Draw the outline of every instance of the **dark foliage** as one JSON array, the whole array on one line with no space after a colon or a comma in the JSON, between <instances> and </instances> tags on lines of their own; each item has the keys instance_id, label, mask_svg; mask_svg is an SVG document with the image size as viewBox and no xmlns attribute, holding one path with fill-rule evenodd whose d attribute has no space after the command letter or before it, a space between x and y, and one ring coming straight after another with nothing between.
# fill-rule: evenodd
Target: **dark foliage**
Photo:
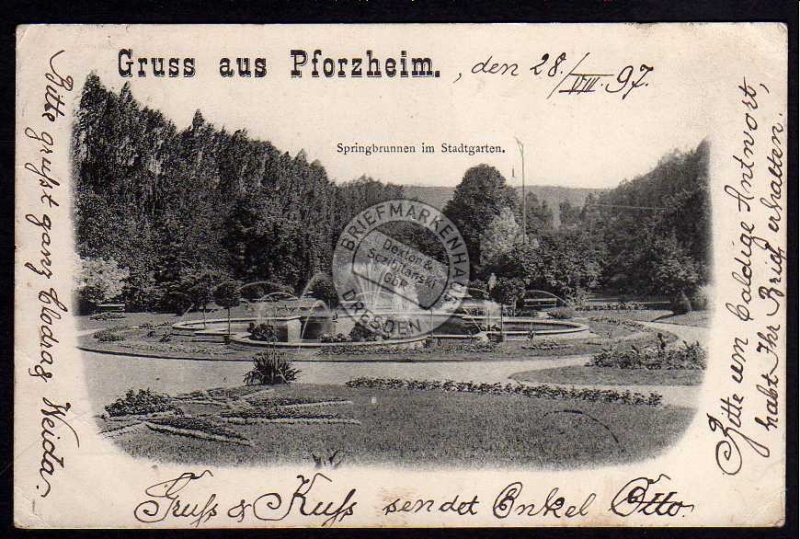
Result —
<instances>
[{"instance_id":1,"label":"dark foliage","mask_svg":"<svg viewBox=\"0 0 800 539\"><path fill-rule=\"evenodd\" d=\"M124 398L120 398L110 405L104 407L109 416L116 416L140 414L148 414L160 412L173 411L176 409L173 405L170 397L153 392L149 389L144 390L140 389L135 393L133 389L129 389Z\"/></svg>"},{"instance_id":2,"label":"dark foliage","mask_svg":"<svg viewBox=\"0 0 800 539\"><path fill-rule=\"evenodd\" d=\"M277 334L274 326L264 323L258 324L258 325L251 323L248 329L250 335L250 339L252 340L268 342L273 342L277 341Z\"/></svg>"},{"instance_id":3,"label":"dark foliage","mask_svg":"<svg viewBox=\"0 0 800 539\"><path fill-rule=\"evenodd\" d=\"M265 385L288 384L296 380L301 370L292 367L292 363L287 359L286 355L274 350L269 351L256 354L253 358L253 369L244 376L244 382L248 385Z\"/></svg>"},{"instance_id":4,"label":"dark foliage","mask_svg":"<svg viewBox=\"0 0 800 539\"><path fill-rule=\"evenodd\" d=\"M85 81L73 131L77 251L84 260L112 261L127 273L121 297L129 310L158 309L180 313L192 308L202 309L209 299L209 291L227 278L246 283L276 283L263 287L300 291L313 275L331 273L332 254L339 232L361 209L404 196L402 187L365 178L334 184L319 161L309 162L304 150L293 156L240 130L230 132L208 123L198 110L189 126L180 129L158 111L141 106L126 83L119 93L110 92L93 73ZM635 296L654 294L676 300L677 309L691 308L697 290L709 279L709 245L708 144L704 141L693 151L666 155L651 171L608 191L590 194L582 208L565 200L558 208L560 226L556 227L553 208L530 192L525 202L528 240L483 261L480 242L488 226L508 207L520 224L521 202L500 171L483 163L467 170L443 211L459 229L468 247L473 278L520 279L528 289L542 289L570 299L598 287ZM404 241L438 259L442 255L440 242L417 227L396 226ZM334 304L336 297L322 280L310 294ZM242 291L247 299L258 299L260 290L256 287Z\"/></svg>"},{"instance_id":5,"label":"dark foliage","mask_svg":"<svg viewBox=\"0 0 800 539\"><path fill-rule=\"evenodd\" d=\"M366 342L375 341L378 339L378 335L367 327L360 323L356 323L353 327L349 334L349 340L352 342Z\"/></svg>"},{"instance_id":6,"label":"dark foliage","mask_svg":"<svg viewBox=\"0 0 800 539\"><path fill-rule=\"evenodd\" d=\"M699 342L691 344L684 342L682 346L668 348L662 340L662 345L656 349L652 348L641 350L633 345L628 349L617 348L610 351L605 351L593 356L590 365L598 367L609 367L627 369L684 369L701 370L706 368L707 362L707 353Z\"/></svg>"},{"instance_id":7,"label":"dark foliage","mask_svg":"<svg viewBox=\"0 0 800 539\"><path fill-rule=\"evenodd\" d=\"M427 380L417 380L386 378L357 378L346 382L347 387L377 389L399 389L423 391L445 391L490 394L504 394L521 395L532 398L544 398L562 400L584 400L592 402L601 402L638 405L659 406L663 396L655 392L645 396L639 392L594 389L590 388L581 389L547 385L529 386L521 384L513 384L466 382Z\"/></svg>"},{"instance_id":8,"label":"dark foliage","mask_svg":"<svg viewBox=\"0 0 800 539\"><path fill-rule=\"evenodd\" d=\"M122 296L129 310L161 309L179 313L207 299L205 286L192 290L188 282L201 271L234 278L243 282L272 281L298 291L315 272L329 271L337 233L359 211L378 202L402 197L402 188L363 177L351 182L333 184L318 161L309 162L302 151L294 157L277 149L269 141L255 140L241 129L232 133L209 124L198 110L190 126L180 129L158 111L141 106L126 84L119 93L110 92L93 73L85 81L73 131L73 163L77 178L75 190L77 251L81 257L113 260L130 272Z\"/></svg>"}]
</instances>

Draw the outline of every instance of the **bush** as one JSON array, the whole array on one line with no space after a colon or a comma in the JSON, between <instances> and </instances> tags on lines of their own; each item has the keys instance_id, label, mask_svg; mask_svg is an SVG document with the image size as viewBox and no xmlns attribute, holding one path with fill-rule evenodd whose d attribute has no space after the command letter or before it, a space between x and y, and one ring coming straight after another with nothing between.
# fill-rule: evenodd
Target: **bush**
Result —
<instances>
[{"instance_id":1,"label":"bush","mask_svg":"<svg viewBox=\"0 0 800 539\"><path fill-rule=\"evenodd\" d=\"M268 342L277 342L277 333L274 326L264 323L256 325L251 323L248 328L250 335L250 339L252 340Z\"/></svg>"},{"instance_id":2,"label":"bush","mask_svg":"<svg viewBox=\"0 0 800 539\"><path fill-rule=\"evenodd\" d=\"M367 327L360 323L356 323L352 329L349 334L349 340L352 342L373 342L378 340L378 335Z\"/></svg>"},{"instance_id":3,"label":"bush","mask_svg":"<svg viewBox=\"0 0 800 539\"><path fill-rule=\"evenodd\" d=\"M488 286L486 282L481 280L473 280L468 283L468 291L471 296L475 299L489 299Z\"/></svg>"},{"instance_id":4,"label":"bush","mask_svg":"<svg viewBox=\"0 0 800 539\"><path fill-rule=\"evenodd\" d=\"M488 353L496 350L497 343L491 342L477 342L436 344L433 339L427 339L423 342L422 347L411 349L401 346L385 345L363 346L349 345L345 344L320 350L317 355L325 356L329 355L356 356L377 354L384 355L418 355L448 353L466 353L471 352Z\"/></svg>"},{"instance_id":5,"label":"bush","mask_svg":"<svg viewBox=\"0 0 800 539\"><path fill-rule=\"evenodd\" d=\"M292 364L285 355L274 350L257 354L253 358L254 368L244 376L244 383L248 385L266 385L289 384L297 379L300 370L292 367Z\"/></svg>"},{"instance_id":6,"label":"bush","mask_svg":"<svg viewBox=\"0 0 800 539\"><path fill-rule=\"evenodd\" d=\"M548 316L551 318L560 320L573 318L575 316L575 312L571 308L565 307L559 307L547 311Z\"/></svg>"},{"instance_id":7,"label":"bush","mask_svg":"<svg viewBox=\"0 0 800 539\"><path fill-rule=\"evenodd\" d=\"M706 368L707 362L707 353L698 341L691 344L684 342L682 347L667 348L662 336L660 345L657 349L649 348L642 350L634 346L626 350L619 349L607 350L595 355L590 362L589 366L629 369L672 370L670 369L702 370Z\"/></svg>"},{"instance_id":8,"label":"bush","mask_svg":"<svg viewBox=\"0 0 800 539\"><path fill-rule=\"evenodd\" d=\"M708 292L704 287L700 287L691 294L690 300L691 308L696 311L703 311L709 309L709 296Z\"/></svg>"},{"instance_id":9,"label":"bush","mask_svg":"<svg viewBox=\"0 0 800 539\"><path fill-rule=\"evenodd\" d=\"M435 338L429 337L424 340L421 347L409 349L403 346L385 345L364 346L346 345L321 349L317 354L323 356L364 356L373 354L388 355L402 355L406 356L432 354L439 354L443 352L453 353L476 352L488 353L497 350L497 343L491 342L478 342L474 341L462 343L456 343L450 342L438 345Z\"/></svg>"},{"instance_id":10,"label":"bush","mask_svg":"<svg viewBox=\"0 0 800 539\"><path fill-rule=\"evenodd\" d=\"M261 298L265 295L265 289L260 285L250 285L242 287L242 294L244 298L250 301L257 300Z\"/></svg>"},{"instance_id":11,"label":"bush","mask_svg":"<svg viewBox=\"0 0 800 539\"><path fill-rule=\"evenodd\" d=\"M587 305L589 298L589 293L585 289L579 288L567 297L567 299L570 307L574 309L579 310L583 308Z\"/></svg>"},{"instance_id":12,"label":"bush","mask_svg":"<svg viewBox=\"0 0 800 539\"><path fill-rule=\"evenodd\" d=\"M551 340L535 340L529 337L529 344L523 345L520 348L527 350L548 351L565 349L572 346L568 343Z\"/></svg>"},{"instance_id":13,"label":"bush","mask_svg":"<svg viewBox=\"0 0 800 539\"><path fill-rule=\"evenodd\" d=\"M577 310L584 311L619 311L640 310L644 310L648 307L643 304L636 302L627 302L623 301L623 302L596 304L585 304L579 307Z\"/></svg>"},{"instance_id":14,"label":"bush","mask_svg":"<svg viewBox=\"0 0 800 539\"><path fill-rule=\"evenodd\" d=\"M140 414L147 414L178 410L173 405L170 397L153 392L148 388L147 390L140 389L135 393L133 389L129 389L124 398L119 398L113 403L104 407L109 416L118 416Z\"/></svg>"},{"instance_id":15,"label":"bush","mask_svg":"<svg viewBox=\"0 0 800 539\"><path fill-rule=\"evenodd\" d=\"M569 388L545 385L532 386L508 383L504 385L500 383L457 382L450 380L445 381L431 380L417 380L386 378L371 378L361 377L346 382L346 386L353 388L382 389L400 389L424 391L442 391L491 394L521 395L532 398L545 398L561 400L584 400L592 402L600 402L624 404L656 406L661 405L662 395L652 392L648 395L628 390L605 390L589 388Z\"/></svg>"},{"instance_id":16,"label":"bush","mask_svg":"<svg viewBox=\"0 0 800 539\"><path fill-rule=\"evenodd\" d=\"M671 305L671 309L675 315L679 315L688 313L692 310L692 306L690 301L684 292L682 292L675 298L674 298Z\"/></svg>"},{"instance_id":17,"label":"bush","mask_svg":"<svg viewBox=\"0 0 800 539\"><path fill-rule=\"evenodd\" d=\"M339 306L339 299L338 294L330 278L323 278L315 281L309 291L312 297L323 301L332 308L335 308Z\"/></svg>"},{"instance_id":18,"label":"bush","mask_svg":"<svg viewBox=\"0 0 800 539\"><path fill-rule=\"evenodd\" d=\"M93 338L94 338L100 342L113 342L124 341L125 337L117 333L110 329L105 329L107 330L102 330L93 334Z\"/></svg>"}]
</instances>

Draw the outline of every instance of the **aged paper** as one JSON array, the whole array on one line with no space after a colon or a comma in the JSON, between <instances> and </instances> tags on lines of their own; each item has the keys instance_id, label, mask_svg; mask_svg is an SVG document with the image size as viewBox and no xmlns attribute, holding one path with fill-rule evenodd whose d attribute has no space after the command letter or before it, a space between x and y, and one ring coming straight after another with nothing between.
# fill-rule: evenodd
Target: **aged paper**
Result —
<instances>
[{"instance_id":1,"label":"aged paper","mask_svg":"<svg viewBox=\"0 0 800 539\"><path fill-rule=\"evenodd\" d=\"M159 528L313 527L780 526L785 518L786 354L786 313L787 29L780 24L498 25L22 26L17 31L15 421L14 507L17 526Z\"/></svg>"}]
</instances>

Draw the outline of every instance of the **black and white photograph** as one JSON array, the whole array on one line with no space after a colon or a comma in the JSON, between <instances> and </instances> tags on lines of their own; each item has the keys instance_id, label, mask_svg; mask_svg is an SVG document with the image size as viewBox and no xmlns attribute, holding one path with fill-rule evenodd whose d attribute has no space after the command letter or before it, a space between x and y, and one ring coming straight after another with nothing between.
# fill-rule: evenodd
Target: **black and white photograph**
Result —
<instances>
[{"instance_id":1,"label":"black and white photograph","mask_svg":"<svg viewBox=\"0 0 800 539\"><path fill-rule=\"evenodd\" d=\"M785 191L787 139L786 28L778 24L548 25L180 26L30 26L18 28L17 273L15 484L28 493L16 503L18 525L193 528L283 526L780 526L785 455L786 254ZM68 493L80 489L113 501L113 510L93 512ZM748 488L769 500L759 512L745 513Z\"/></svg>"}]
</instances>

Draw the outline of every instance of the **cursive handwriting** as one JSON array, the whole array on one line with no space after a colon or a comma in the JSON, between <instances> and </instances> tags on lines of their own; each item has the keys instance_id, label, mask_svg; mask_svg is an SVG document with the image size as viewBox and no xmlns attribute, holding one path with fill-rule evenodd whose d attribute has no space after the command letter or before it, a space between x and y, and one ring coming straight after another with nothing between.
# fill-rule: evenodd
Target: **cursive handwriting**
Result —
<instances>
[{"instance_id":1,"label":"cursive handwriting","mask_svg":"<svg viewBox=\"0 0 800 539\"><path fill-rule=\"evenodd\" d=\"M321 473L316 473L309 479L302 475L297 476L300 483L286 502L279 492L271 492L260 495L251 502L242 499L239 503L229 509L226 515L243 523L248 514L261 521L282 521L292 513L305 517L327 517L322 521L322 526L331 526L336 523L342 522L345 518L354 514L354 509L358 502L354 501L356 489L352 488L340 501L328 501L326 496L321 496L318 492L320 488L315 489L315 485L321 480L333 483L331 479Z\"/></svg>"},{"instance_id":2,"label":"cursive handwriting","mask_svg":"<svg viewBox=\"0 0 800 539\"><path fill-rule=\"evenodd\" d=\"M46 85L42 117L46 118L51 122L55 122L57 118L65 114L62 108L65 105L62 90L68 92L73 90L73 80L71 76L62 77L56 69L53 61L65 51L61 50L50 57L49 64L50 70L45 74L45 78L51 83Z\"/></svg>"},{"instance_id":3,"label":"cursive handwriting","mask_svg":"<svg viewBox=\"0 0 800 539\"><path fill-rule=\"evenodd\" d=\"M633 514L639 514L647 516L665 516L669 517L682 516L686 510L693 511L695 504L689 504L675 498L679 492L672 490L665 492L660 491L654 492L652 487L664 479L670 480L670 477L664 474L659 474L658 478L638 477L626 483L613 499L609 510L622 517L627 517Z\"/></svg>"},{"instance_id":4,"label":"cursive handwriting","mask_svg":"<svg viewBox=\"0 0 800 539\"><path fill-rule=\"evenodd\" d=\"M527 75L535 79L552 79L556 81L545 99L550 99L554 94L567 96L593 94L600 92L619 96L624 101L633 91L650 85L645 80L655 67L642 63L636 68L631 64L612 72L602 72L592 69L581 68L591 53L586 52L576 61L565 52L550 54L549 52L544 54L525 70L517 61L494 61L494 54L489 54L487 58L474 63L468 74L475 76L483 76L515 78ZM454 83L459 81L464 76L460 72Z\"/></svg>"},{"instance_id":5,"label":"cursive handwriting","mask_svg":"<svg viewBox=\"0 0 800 539\"><path fill-rule=\"evenodd\" d=\"M596 494L592 493L587 496L580 505L574 504L568 504L565 497L559 495L559 488L555 487L550 490L545 499L538 504L532 502L526 503L520 503L518 499L522 493L524 486L522 482L513 482L505 487L497 496L492 508L493 515L498 519L505 519L513 513L518 516L531 516L549 517L557 519L584 516L588 515L588 509L596 498Z\"/></svg>"},{"instance_id":6,"label":"cursive handwriting","mask_svg":"<svg viewBox=\"0 0 800 539\"><path fill-rule=\"evenodd\" d=\"M59 341L53 328L55 323L62 319L62 313L66 313L68 309L66 305L60 301L54 288L39 291L38 298L40 305L40 312L39 319L41 323L39 327L39 362L27 370L30 376L38 378L46 383L53 375L51 368L54 363L54 358L52 350Z\"/></svg>"},{"instance_id":7,"label":"cursive handwriting","mask_svg":"<svg viewBox=\"0 0 800 539\"><path fill-rule=\"evenodd\" d=\"M433 499L427 499L405 500L398 498L393 501L382 508L384 515L388 515L394 513L416 513L424 511L431 513L435 507L438 512L447 513L451 512L461 516L470 515L477 515L477 507L479 504L478 496L474 495L470 501L462 501L459 494L452 499L439 504Z\"/></svg>"},{"instance_id":8,"label":"cursive handwriting","mask_svg":"<svg viewBox=\"0 0 800 539\"><path fill-rule=\"evenodd\" d=\"M760 197L759 202L769 211L768 224L768 228L775 233L779 233L783 209L782 205L783 183L783 146L782 135L784 131L783 123L777 122L771 128L772 136L771 138L772 148L766 159L770 164L767 168L769 175L772 176L770 183L770 191L768 197Z\"/></svg>"},{"instance_id":9,"label":"cursive handwriting","mask_svg":"<svg viewBox=\"0 0 800 539\"><path fill-rule=\"evenodd\" d=\"M41 498L48 497L52 489L51 479L59 468L63 470L65 461L63 456L59 456L58 452L57 441L61 440L61 436L56 434L54 429L60 425L67 427L74 437L78 448L80 445L80 440L76 431L65 418L66 414L71 408L71 403L60 404L54 403L43 396L42 400L45 407L40 410L41 416L41 429L40 436L42 452L42 457L40 462L39 475L43 483L36 486Z\"/></svg>"},{"instance_id":10,"label":"cursive handwriting","mask_svg":"<svg viewBox=\"0 0 800 539\"><path fill-rule=\"evenodd\" d=\"M735 475L741 470L743 463L743 458L739 443L746 442L755 453L765 458L770 456L770 449L740 431L741 423L737 417L736 421L729 419L733 426L726 426L718 419L707 413L708 424L711 431L720 433L724 438L717 443L715 453L717 466L727 475ZM739 413L742 407L738 407ZM743 396L739 402L743 401Z\"/></svg>"},{"instance_id":11,"label":"cursive handwriting","mask_svg":"<svg viewBox=\"0 0 800 539\"><path fill-rule=\"evenodd\" d=\"M169 517L181 519L188 518L192 519L190 525L197 527L217 516L216 494L194 499L188 496L189 492L184 492L193 484L206 476L213 476L210 470L205 470L198 475L191 472L185 472L175 478L157 483L145 489L145 494L150 498L138 504L134 511L134 516L139 522L146 523L162 522Z\"/></svg>"}]
</instances>

